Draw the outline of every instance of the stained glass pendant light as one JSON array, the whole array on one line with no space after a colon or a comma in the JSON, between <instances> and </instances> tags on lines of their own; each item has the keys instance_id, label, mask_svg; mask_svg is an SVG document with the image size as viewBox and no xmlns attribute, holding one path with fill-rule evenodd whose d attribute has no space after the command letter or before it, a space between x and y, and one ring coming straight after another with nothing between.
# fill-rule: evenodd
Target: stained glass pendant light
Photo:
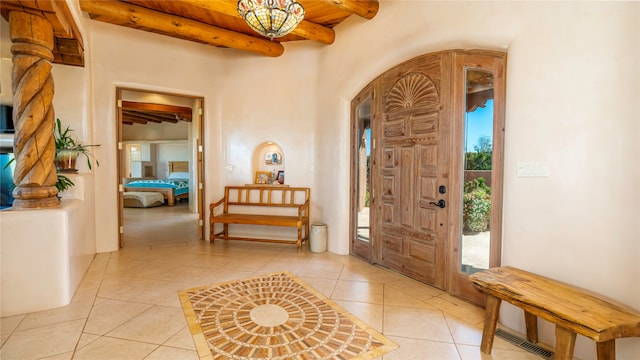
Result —
<instances>
[{"instance_id":1,"label":"stained glass pendant light","mask_svg":"<svg viewBox=\"0 0 640 360\"><path fill-rule=\"evenodd\" d=\"M255 31L272 39L284 36L292 31L304 17L304 9L302 5L294 0L239 0L237 6L239 14L243 17L248 25Z\"/></svg>"}]
</instances>

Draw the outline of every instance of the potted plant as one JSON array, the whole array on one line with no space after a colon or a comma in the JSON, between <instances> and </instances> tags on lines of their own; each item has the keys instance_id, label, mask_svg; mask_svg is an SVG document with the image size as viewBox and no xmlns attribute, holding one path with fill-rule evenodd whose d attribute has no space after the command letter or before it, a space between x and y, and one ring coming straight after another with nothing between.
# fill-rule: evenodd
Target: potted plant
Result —
<instances>
[{"instance_id":1,"label":"potted plant","mask_svg":"<svg viewBox=\"0 0 640 360\"><path fill-rule=\"evenodd\" d=\"M71 130L68 125L63 131L60 119L56 119L54 134L56 151L55 156L55 164L58 172L67 173L71 172L72 173L77 172L76 164L76 160L79 155L83 155L87 161L88 168L92 170L92 165L91 160L93 159L98 167L99 163L90 151L90 147L96 147L101 145L84 145L77 142L70 134Z\"/></svg>"},{"instance_id":2,"label":"potted plant","mask_svg":"<svg viewBox=\"0 0 640 360\"><path fill-rule=\"evenodd\" d=\"M81 154L85 156L89 169L92 169L91 158L95 161L96 166L100 166L98 160L90 153L89 148L101 145L84 145L80 144L68 134L72 131L68 125L63 131L60 119L56 119L56 123L54 127L55 149L55 158L54 160L57 171L57 181L55 185L59 193L64 191L75 185L70 179L61 173L73 173L77 172L76 165L76 159ZM16 160L13 157L3 168L7 168Z\"/></svg>"},{"instance_id":3,"label":"potted plant","mask_svg":"<svg viewBox=\"0 0 640 360\"><path fill-rule=\"evenodd\" d=\"M57 176L57 181L55 185L58 191L58 193L60 193L76 185L67 177L63 175L58 173Z\"/></svg>"}]
</instances>

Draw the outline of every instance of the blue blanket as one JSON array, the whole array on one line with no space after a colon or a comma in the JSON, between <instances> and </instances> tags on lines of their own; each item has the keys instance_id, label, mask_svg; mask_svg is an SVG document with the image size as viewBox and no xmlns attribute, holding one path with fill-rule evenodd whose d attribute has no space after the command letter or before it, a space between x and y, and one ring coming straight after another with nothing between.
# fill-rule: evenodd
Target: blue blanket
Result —
<instances>
[{"instance_id":1,"label":"blue blanket","mask_svg":"<svg viewBox=\"0 0 640 360\"><path fill-rule=\"evenodd\" d=\"M174 188L174 195L181 195L189 192L189 186L188 179L171 179L161 180L138 180L130 182L125 187L132 188Z\"/></svg>"}]
</instances>

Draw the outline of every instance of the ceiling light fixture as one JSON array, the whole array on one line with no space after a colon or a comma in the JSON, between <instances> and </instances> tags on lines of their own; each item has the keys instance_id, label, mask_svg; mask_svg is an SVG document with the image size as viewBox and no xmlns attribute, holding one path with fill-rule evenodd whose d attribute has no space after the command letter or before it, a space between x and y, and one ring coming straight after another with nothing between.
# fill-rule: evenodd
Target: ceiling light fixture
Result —
<instances>
[{"instance_id":1,"label":"ceiling light fixture","mask_svg":"<svg viewBox=\"0 0 640 360\"><path fill-rule=\"evenodd\" d=\"M303 6L294 0L238 0L237 7L239 13L253 30L273 40L274 38L281 37L291 32L299 23L304 17L305 12Z\"/></svg>"}]
</instances>

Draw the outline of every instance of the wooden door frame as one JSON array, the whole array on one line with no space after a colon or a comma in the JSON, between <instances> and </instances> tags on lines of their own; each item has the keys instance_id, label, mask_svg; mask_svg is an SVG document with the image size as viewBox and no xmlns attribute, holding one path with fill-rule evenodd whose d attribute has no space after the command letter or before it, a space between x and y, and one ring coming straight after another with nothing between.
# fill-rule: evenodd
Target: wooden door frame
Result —
<instances>
[{"instance_id":1,"label":"wooden door frame","mask_svg":"<svg viewBox=\"0 0 640 360\"><path fill-rule=\"evenodd\" d=\"M359 174L359 155L358 142L360 141L358 132L359 128L359 123L358 108L369 98L371 103L370 121L373 125L373 110L374 100L373 83L370 83L358 93L351 102L350 116L351 126L351 153L350 162L351 166L350 179L350 215L351 231L350 254L364 259L373 263L372 252L374 238L370 227L369 232L369 243L368 248L363 252L357 244L358 240L358 220L357 215L359 188L359 180L355 174ZM373 164L374 154L373 147L370 156L371 165ZM373 194L370 194L370 209L374 203ZM371 129L372 134L373 139L373 129ZM372 222L370 217L370 224Z\"/></svg>"},{"instance_id":2,"label":"wooden door frame","mask_svg":"<svg viewBox=\"0 0 640 360\"><path fill-rule=\"evenodd\" d=\"M196 157L190 160L195 162L196 176L194 176L195 182L192 186L198 202L196 206L198 214L198 232L200 240L205 240L204 234L205 230L204 223L204 201L205 189L204 182L205 178L204 173L204 160L205 156L204 149L204 98L200 96L187 95L143 89L122 87L116 87L116 100L115 104L116 116L116 142L115 146L116 152L118 195L118 236L120 249L124 246L124 198L123 200L124 189L122 169L123 153L124 149L123 140L122 101L122 91L128 91L155 94L192 99L198 104L192 115L192 122L190 130L193 130L193 125L197 126L198 139L192 143L195 147ZM190 153L194 153L192 147Z\"/></svg>"},{"instance_id":3,"label":"wooden door frame","mask_svg":"<svg viewBox=\"0 0 640 360\"><path fill-rule=\"evenodd\" d=\"M456 174L451 178L450 191L450 219L455 221L450 221L449 244L447 259L450 260L447 272L446 289L448 293L480 305L484 305L486 297L472 287L467 274L460 271L461 241L463 224L462 219L463 179L464 175L463 166L463 145L465 114L465 104L466 85L465 70L469 68L485 69L494 73L494 110L491 194L491 213L490 250L489 267L501 266L503 198L504 172L504 149L506 65L506 53L498 51L470 50L468 51L456 51L454 55L454 70L452 80L452 99L451 140L452 146L450 174Z\"/></svg>"}]
</instances>

